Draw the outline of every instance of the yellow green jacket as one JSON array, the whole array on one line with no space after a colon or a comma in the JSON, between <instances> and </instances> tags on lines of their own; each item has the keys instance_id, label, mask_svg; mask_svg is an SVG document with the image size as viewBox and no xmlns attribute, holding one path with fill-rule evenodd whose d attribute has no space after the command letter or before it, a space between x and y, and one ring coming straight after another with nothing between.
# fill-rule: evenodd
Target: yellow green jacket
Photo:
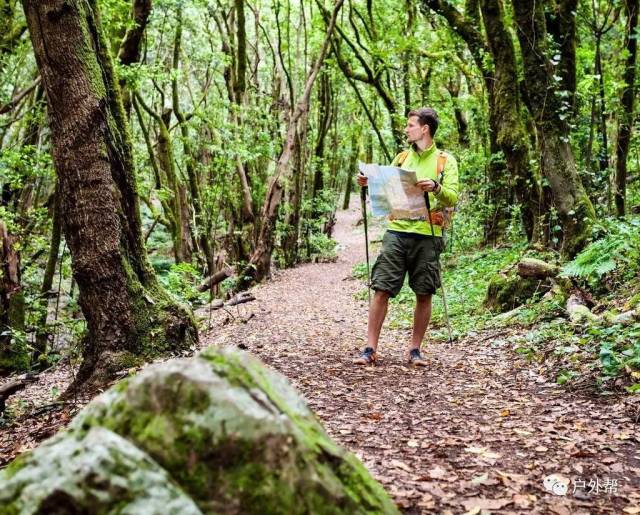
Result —
<instances>
[{"instance_id":1,"label":"yellow green jacket","mask_svg":"<svg viewBox=\"0 0 640 515\"><path fill-rule=\"evenodd\" d=\"M439 182L442 187L439 194L429 193L432 211L441 210L446 207L452 207L457 203L459 189L457 161L450 153L439 151L434 142L430 147L419 153L413 148L399 154L393 159L392 166L397 166L401 162L400 167L404 170L411 170L416 172L418 180L430 179ZM415 233L427 235L432 235L429 221L413 220L394 220L389 222L388 229L394 231ZM447 157L442 180L437 177L437 162L439 153L444 153ZM433 225L434 236L442 236L442 228L438 225Z\"/></svg>"}]
</instances>

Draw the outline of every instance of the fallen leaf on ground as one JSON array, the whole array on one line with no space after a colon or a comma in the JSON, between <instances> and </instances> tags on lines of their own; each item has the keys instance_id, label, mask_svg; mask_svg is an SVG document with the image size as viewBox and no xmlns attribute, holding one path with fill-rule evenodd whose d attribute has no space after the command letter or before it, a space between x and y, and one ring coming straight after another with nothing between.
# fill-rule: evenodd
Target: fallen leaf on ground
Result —
<instances>
[{"instance_id":1,"label":"fallen leaf on ground","mask_svg":"<svg viewBox=\"0 0 640 515\"><path fill-rule=\"evenodd\" d=\"M478 497L474 498L466 499L460 503L468 510L476 509L481 510L498 510L512 503L512 499L502 498L504 499L490 499Z\"/></svg>"}]
</instances>

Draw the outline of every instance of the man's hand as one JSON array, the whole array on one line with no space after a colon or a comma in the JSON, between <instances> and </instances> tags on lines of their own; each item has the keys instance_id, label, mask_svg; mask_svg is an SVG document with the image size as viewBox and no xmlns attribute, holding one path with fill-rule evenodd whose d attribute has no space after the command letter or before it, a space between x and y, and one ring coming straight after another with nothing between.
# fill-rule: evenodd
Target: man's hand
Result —
<instances>
[{"instance_id":1,"label":"man's hand","mask_svg":"<svg viewBox=\"0 0 640 515\"><path fill-rule=\"evenodd\" d=\"M439 185L435 181L428 179L425 180L417 181L416 186L419 187L422 191L427 192L432 192L437 190Z\"/></svg>"},{"instance_id":2,"label":"man's hand","mask_svg":"<svg viewBox=\"0 0 640 515\"><path fill-rule=\"evenodd\" d=\"M357 177L357 182L360 187L367 187L368 185L368 178L364 175L362 174L358 174Z\"/></svg>"}]
</instances>

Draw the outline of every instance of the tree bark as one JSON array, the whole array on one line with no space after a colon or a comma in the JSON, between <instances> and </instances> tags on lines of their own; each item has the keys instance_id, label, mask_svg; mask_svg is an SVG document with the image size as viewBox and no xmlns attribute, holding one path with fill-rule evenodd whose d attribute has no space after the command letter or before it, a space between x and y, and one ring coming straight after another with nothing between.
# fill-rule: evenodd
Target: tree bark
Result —
<instances>
[{"instance_id":1,"label":"tree bark","mask_svg":"<svg viewBox=\"0 0 640 515\"><path fill-rule=\"evenodd\" d=\"M132 15L133 25L128 28L122 41L118 53L118 59L123 66L129 66L140 61L141 55L142 40L152 9L152 0L134 0L132 8ZM131 107L131 93L126 86L125 81L120 80L120 85L122 92L124 109L128 117Z\"/></svg>"},{"instance_id":2,"label":"tree bark","mask_svg":"<svg viewBox=\"0 0 640 515\"><path fill-rule=\"evenodd\" d=\"M0 377L12 372L26 370L29 364L29 355L25 343L20 337L20 333L24 334L25 324L25 302L21 284L20 269L20 257L14 246L16 238L9 233L5 224L0 220Z\"/></svg>"},{"instance_id":3,"label":"tree bark","mask_svg":"<svg viewBox=\"0 0 640 515\"><path fill-rule=\"evenodd\" d=\"M516 59L513 42L504 22L503 8L501 0L482 0L481 5L482 15L487 36L488 45L494 61L493 112L492 117L492 129L496 131L496 141L505 156L506 164L518 202L521 206L522 222L528 241L536 240L538 236L539 207L541 202L541 191L531 169L529 154L528 136L522 118Z\"/></svg>"},{"instance_id":4,"label":"tree bark","mask_svg":"<svg viewBox=\"0 0 640 515\"><path fill-rule=\"evenodd\" d=\"M572 150L569 144L567 124L561 118L560 100L556 94L556 87L553 82L554 71L549 58L543 3L533 3L528 0L512 0L522 53L526 91L537 131L541 157L541 166L542 172L549 182L553 195L553 202L558 214L563 230L561 249L563 255L570 258L576 255L587 243L591 235L591 227L595 214L592 204L586 194L578 174Z\"/></svg>"},{"instance_id":5,"label":"tree bark","mask_svg":"<svg viewBox=\"0 0 640 515\"><path fill-rule=\"evenodd\" d=\"M621 217L625 216L625 205L627 174L627 159L630 143L634 117L634 107L636 90L635 85L637 49L637 32L640 4L639 0L626 0L625 9L627 20L627 25L625 33L625 47L628 52L624 63L623 80L624 85L621 100L622 112L620 116L616 149L616 161L615 192L614 197L617 216Z\"/></svg>"},{"instance_id":6,"label":"tree bark","mask_svg":"<svg viewBox=\"0 0 640 515\"><path fill-rule=\"evenodd\" d=\"M112 378L117 371L141 358L183 347L198 339L191 315L171 300L159 285L148 262L143 242L130 139L120 96L107 46L103 36L96 0L22 0L37 62L48 99L53 158L59 182L63 231L71 253L73 274L79 288L79 302L87 324L82 364L70 391L85 383L99 385Z\"/></svg>"},{"instance_id":7,"label":"tree bark","mask_svg":"<svg viewBox=\"0 0 640 515\"><path fill-rule=\"evenodd\" d=\"M452 31L456 33L464 40L483 79L489 107L489 158L486 173L487 188L485 195L484 236L484 244L491 244L499 240L504 232L507 213L508 186L505 162L499 158L501 148L498 144L497 135L500 129L498 122L499 118L494 90L495 74L492 64L485 57L490 51L480 30L479 10L476 1L469 2L467 15L465 16L446 0L422 0L423 9L431 9L446 19Z\"/></svg>"}]
</instances>

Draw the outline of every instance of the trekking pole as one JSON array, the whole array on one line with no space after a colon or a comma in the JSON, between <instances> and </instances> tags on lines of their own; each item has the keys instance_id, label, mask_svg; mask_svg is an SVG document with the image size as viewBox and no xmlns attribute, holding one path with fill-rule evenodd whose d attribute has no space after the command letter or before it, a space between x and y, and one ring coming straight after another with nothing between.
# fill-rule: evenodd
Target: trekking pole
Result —
<instances>
[{"instance_id":1,"label":"trekking pole","mask_svg":"<svg viewBox=\"0 0 640 515\"><path fill-rule=\"evenodd\" d=\"M366 206L366 201L367 187L363 186L361 189L361 204L363 216L365 237L366 256L367 270L367 283L368 303L370 306L370 285L371 281L370 274L370 260L369 256L368 233L367 213Z\"/></svg>"},{"instance_id":2,"label":"trekking pole","mask_svg":"<svg viewBox=\"0 0 640 515\"><path fill-rule=\"evenodd\" d=\"M437 257L437 262L438 272L441 278L441 287L445 316L448 332L449 340L449 344L453 343L452 333L448 311L447 305L444 285L444 281L442 277L439 255ZM435 245L435 235L433 225L431 218L431 213L429 196L428 192L424 192L424 196L427 210L427 216L429 220L433 242Z\"/></svg>"}]
</instances>

